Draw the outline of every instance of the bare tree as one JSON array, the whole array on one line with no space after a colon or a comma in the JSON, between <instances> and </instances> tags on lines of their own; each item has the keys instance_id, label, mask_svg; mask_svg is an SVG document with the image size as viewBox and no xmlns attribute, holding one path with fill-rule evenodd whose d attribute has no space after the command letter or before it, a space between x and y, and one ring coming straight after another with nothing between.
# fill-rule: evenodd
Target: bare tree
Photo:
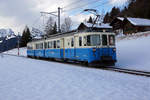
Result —
<instances>
[{"instance_id":1,"label":"bare tree","mask_svg":"<svg viewBox=\"0 0 150 100\"><path fill-rule=\"evenodd\" d=\"M49 35L53 34L53 28L55 23L53 18L51 17L50 17L47 22L46 24L45 31L47 35Z\"/></svg>"},{"instance_id":2,"label":"bare tree","mask_svg":"<svg viewBox=\"0 0 150 100\"><path fill-rule=\"evenodd\" d=\"M61 26L61 31L63 32L67 32L71 30L72 25L72 21L70 17L66 17L68 18L65 18L64 22Z\"/></svg>"}]
</instances>

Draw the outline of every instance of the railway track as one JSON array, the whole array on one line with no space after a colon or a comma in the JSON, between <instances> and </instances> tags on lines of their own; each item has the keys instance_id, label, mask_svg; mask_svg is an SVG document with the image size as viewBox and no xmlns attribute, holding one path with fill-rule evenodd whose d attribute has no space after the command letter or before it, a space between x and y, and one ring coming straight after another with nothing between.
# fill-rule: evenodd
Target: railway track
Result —
<instances>
[{"instance_id":1,"label":"railway track","mask_svg":"<svg viewBox=\"0 0 150 100\"><path fill-rule=\"evenodd\" d=\"M98 69L110 71L118 72L128 74L140 76L150 77L150 72L143 71L128 69L118 68L114 66L115 67L95 67ZM19 57L28 58L25 56L20 56L12 54L4 54L3 52L3 55L6 55ZM88 67L85 65L81 65L74 63L68 63L66 64L77 65L81 67ZM93 68L92 66L91 68ZM31 59L32 59L32 58L31 57ZM38 60L39 60L39 59L38 58Z\"/></svg>"},{"instance_id":2,"label":"railway track","mask_svg":"<svg viewBox=\"0 0 150 100\"><path fill-rule=\"evenodd\" d=\"M130 69L126 69L113 67L109 67L105 68L102 69L112 71L123 73L135 75L141 76L150 77L150 72L142 71L134 70Z\"/></svg>"}]
</instances>

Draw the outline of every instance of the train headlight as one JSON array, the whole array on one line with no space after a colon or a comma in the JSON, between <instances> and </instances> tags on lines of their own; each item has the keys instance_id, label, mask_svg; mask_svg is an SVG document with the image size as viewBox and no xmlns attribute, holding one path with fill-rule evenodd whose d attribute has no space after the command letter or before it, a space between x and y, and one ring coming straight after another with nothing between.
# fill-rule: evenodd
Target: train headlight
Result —
<instances>
[{"instance_id":1,"label":"train headlight","mask_svg":"<svg viewBox=\"0 0 150 100\"><path fill-rule=\"evenodd\" d=\"M93 52L96 52L96 48L93 48Z\"/></svg>"},{"instance_id":2,"label":"train headlight","mask_svg":"<svg viewBox=\"0 0 150 100\"><path fill-rule=\"evenodd\" d=\"M113 51L116 52L116 48L113 48Z\"/></svg>"}]
</instances>

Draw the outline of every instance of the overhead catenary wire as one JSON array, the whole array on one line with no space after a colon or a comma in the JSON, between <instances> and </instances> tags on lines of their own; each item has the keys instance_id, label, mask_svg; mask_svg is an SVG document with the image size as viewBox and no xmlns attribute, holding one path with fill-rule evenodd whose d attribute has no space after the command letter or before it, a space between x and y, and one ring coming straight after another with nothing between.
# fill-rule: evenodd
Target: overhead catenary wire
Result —
<instances>
[{"instance_id":1,"label":"overhead catenary wire","mask_svg":"<svg viewBox=\"0 0 150 100\"><path fill-rule=\"evenodd\" d=\"M107 2L103 2L100 4L90 8L91 9L104 6L110 3L109 2L108 0ZM77 16L81 14L82 12L83 14L83 11L74 15L71 16ZM82 7L79 7L75 9L74 7L75 10L79 9L83 9L83 5ZM72 10L68 11L63 11L66 12L70 12ZM101 2L99 1L98 1L96 2ZM86 4L85 6L87 6ZM91 4L91 3L90 2L90 4Z\"/></svg>"},{"instance_id":2,"label":"overhead catenary wire","mask_svg":"<svg viewBox=\"0 0 150 100\"><path fill-rule=\"evenodd\" d=\"M80 5L76 7L71 8L63 11L64 12L70 12L74 10L80 9L84 7L89 5L90 3L90 5L101 1L103 0L93 0L95 1L88 2L84 4Z\"/></svg>"},{"instance_id":3,"label":"overhead catenary wire","mask_svg":"<svg viewBox=\"0 0 150 100\"><path fill-rule=\"evenodd\" d=\"M84 0L78 0L76 1L71 3L63 7L63 8L67 8L71 6L72 5L79 3Z\"/></svg>"}]
</instances>

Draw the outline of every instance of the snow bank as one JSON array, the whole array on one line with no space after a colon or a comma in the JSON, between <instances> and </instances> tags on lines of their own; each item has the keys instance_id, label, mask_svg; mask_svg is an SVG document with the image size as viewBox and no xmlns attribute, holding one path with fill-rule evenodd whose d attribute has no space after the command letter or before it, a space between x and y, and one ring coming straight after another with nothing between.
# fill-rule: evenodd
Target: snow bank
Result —
<instances>
[{"instance_id":1,"label":"snow bank","mask_svg":"<svg viewBox=\"0 0 150 100\"><path fill-rule=\"evenodd\" d=\"M24 48L19 48L19 52L20 56L27 56L27 48L26 47ZM18 55L18 48L17 48L10 50L3 53L9 54Z\"/></svg>"},{"instance_id":2,"label":"snow bank","mask_svg":"<svg viewBox=\"0 0 150 100\"><path fill-rule=\"evenodd\" d=\"M116 65L123 68L135 69L139 70L150 71L150 42L149 44L150 38L150 34L147 33L143 34L142 33L140 34L127 36L123 39L117 42L117 55L118 61Z\"/></svg>"},{"instance_id":3,"label":"snow bank","mask_svg":"<svg viewBox=\"0 0 150 100\"><path fill-rule=\"evenodd\" d=\"M57 62L52 62L42 61L30 59L19 57L8 56L4 55L4 57L0 57L0 100L56 100L148 100L150 97L150 78L143 77L119 73L93 69L75 67L72 65L56 63Z\"/></svg>"}]
</instances>

